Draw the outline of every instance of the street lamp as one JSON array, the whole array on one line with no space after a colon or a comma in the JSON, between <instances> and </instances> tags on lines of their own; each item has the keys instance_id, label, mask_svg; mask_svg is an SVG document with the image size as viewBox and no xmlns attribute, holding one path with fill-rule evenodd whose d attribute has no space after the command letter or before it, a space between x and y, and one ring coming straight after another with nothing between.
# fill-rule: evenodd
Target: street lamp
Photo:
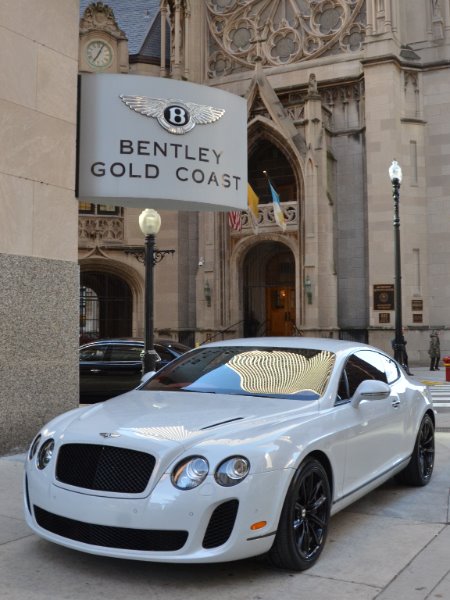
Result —
<instances>
[{"instance_id":1,"label":"street lamp","mask_svg":"<svg viewBox=\"0 0 450 600\"><path fill-rule=\"evenodd\" d=\"M394 359L407 368L409 367L406 363L405 340L403 335L402 318L402 301L401 278L400 232L399 201L399 192L402 179L402 171L400 165L394 159L389 169L389 174L392 184L392 191L394 206L394 217L393 221L394 231L395 276L395 336L393 344L394 354Z\"/></svg>"},{"instance_id":2,"label":"street lamp","mask_svg":"<svg viewBox=\"0 0 450 600\"><path fill-rule=\"evenodd\" d=\"M153 209L146 209L139 215L139 225L142 232L145 236L145 333L143 361L143 374L155 370L157 353L154 348L154 330L153 307L153 296L154 288L153 277L155 238L161 227L161 218L158 212Z\"/></svg>"}]
</instances>

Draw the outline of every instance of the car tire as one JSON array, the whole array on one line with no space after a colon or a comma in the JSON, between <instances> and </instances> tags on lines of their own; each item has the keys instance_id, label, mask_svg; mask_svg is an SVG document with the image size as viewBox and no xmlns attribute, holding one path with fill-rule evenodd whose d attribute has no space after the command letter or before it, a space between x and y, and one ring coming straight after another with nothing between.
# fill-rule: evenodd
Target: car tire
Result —
<instances>
[{"instance_id":1,"label":"car tire","mask_svg":"<svg viewBox=\"0 0 450 600\"><path fill-rule=\"evenodd\" d=\"M297 471L290 485L283 507L276 536L268 557L271 563L280 568L291 570L300 571L310 568L318 559L323 549L327 534L331 502L331 492L327 474L321 463L313 458L308 458L302 464Z\"/></svg>"},{"instance_id":2,"label":"car tire","mask_svg":"<svg viewBox=\"0 0 450 600\"><path fill-rule=\"evenodd\" d=\"M424 486L428 484L431 479L434 465L435 446L434 439L434 422L427 413L423 418L418 432L412 456L408 465L397 477L398 481L404 484L414 486Z\"/></svg>"}]
</instances>

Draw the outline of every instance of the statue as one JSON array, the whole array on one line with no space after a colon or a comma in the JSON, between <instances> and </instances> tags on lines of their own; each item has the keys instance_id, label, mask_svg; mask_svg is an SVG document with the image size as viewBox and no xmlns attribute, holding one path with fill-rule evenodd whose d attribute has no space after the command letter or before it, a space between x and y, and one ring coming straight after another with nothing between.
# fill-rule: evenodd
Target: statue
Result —
<instances>
[{"instance_id":1,"label":"statue","mask_svg":"<svg viewBox=\"0 0 450 600\"><path fill-rule=\"evenodd\" d=\"M432 14L434 18L441 18L440 1L441 0L431 0L432 4Z\"/></svg>"},{"instance_id":2,"label":"statue","mask_svg":"<svg viewBox=\"0 0 450 600\"><path fill-rule=\"evenodd\" d=\"M308 94L311 95L316 95L318 94L318 90L316 77L314 73L311 73L309 77L308 88Z\"/></svg>"}]
</instances>

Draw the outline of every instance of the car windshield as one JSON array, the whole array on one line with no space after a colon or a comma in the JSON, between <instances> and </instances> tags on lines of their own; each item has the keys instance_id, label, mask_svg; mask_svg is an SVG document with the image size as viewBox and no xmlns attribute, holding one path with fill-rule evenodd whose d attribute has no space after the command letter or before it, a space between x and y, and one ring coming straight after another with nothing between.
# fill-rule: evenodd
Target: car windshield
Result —
<instances>
[{"instance_id":1,"label":"car windshield","mask_svg":"<svg viewBox=\"0 0 450 600\"><path fill-rule=\"evenodd\" d=\"M328 382L334 364L335 356L332 352L316 349L246 346L224 346L199 348L179 358L164 368L140 389L155 390L250 395L315 400L323 394Z\"/></svg>"}]
</instances>

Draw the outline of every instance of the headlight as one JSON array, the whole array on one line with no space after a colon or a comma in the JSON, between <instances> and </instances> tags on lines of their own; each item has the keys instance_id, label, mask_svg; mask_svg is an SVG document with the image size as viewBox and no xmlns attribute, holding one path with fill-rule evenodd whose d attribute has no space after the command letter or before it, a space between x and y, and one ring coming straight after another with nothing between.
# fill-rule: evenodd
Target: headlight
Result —
<instances>
[{"instance_id":1,"label":"headlight","mask_svg":"<svg viewBox=\"0 0 450 600\"><path fill-rule=\"evenodd\" d=\"M241 456L236 456L227 459L219 465L215 473L215 478L218 484L228 487L233 486L241 482L248 475L250 468L250 464L248 460Z\"/></svg>"},{"instance_id":2,"label":"headlight","mask_svg":"<svg viewBox=\"0 0 450 600\"><path fill-rule=\"evenodd\" d=\"M41 434L38 434L33 441L30 447L29 454L29 459L32 460L36 453L39 443L41 439Z\"/></svg>"},{"instance_id":3,"label":"headlight","mask_svg":"<svg viewBox=\"0 0 450 600\"><path fill-rule=\"evenodd\" d=\"M37 464L38 468L42 470L49 464L51 460L53 455L54 445L54 439L48 439L42 446L39 451L37 460Z\"/></svg>"},{"instance_id":4,"label":"headlight","mask_svg":"<svg viewBox=\"0 0 450 600\"><path fill-rule=\"evenodd\" d=\"M195 488L203 482L207 475L209 470L209 465L207 460L200 456L194 456L184 459L179 463L177 465L172 472L171 479L174 486L182 490L187 490Z\"/></svg>"}]
</instances>

